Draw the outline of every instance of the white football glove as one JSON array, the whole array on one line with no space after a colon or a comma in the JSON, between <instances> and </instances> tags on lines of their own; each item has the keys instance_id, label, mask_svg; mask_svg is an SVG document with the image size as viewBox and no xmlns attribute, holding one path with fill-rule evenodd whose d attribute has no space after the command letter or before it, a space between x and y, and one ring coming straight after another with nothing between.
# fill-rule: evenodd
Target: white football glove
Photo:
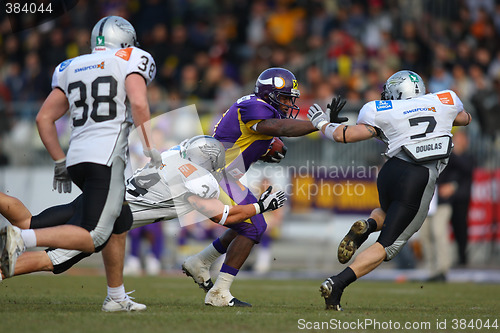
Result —
<instances>
[{"instance_id":1,"label":"white football glove","mask_svg":"<svg viewBox=\"0 0 500 333\"><path fill-rule=\"evenodd\" d=\"M162 164L162 162L161 153L157 150L153 148L149 149L144 149L143 152L145 156L150 158L151 159L150 164L151 165L156 168L159 168Z\"/></svg>"},{"instance_id":2,"label":"white football glove","mask_svg":"<svg viewBox=\"0 0 500 333\"><path fill-rule=\"evenodd\" d=\"M279 191L271 194L272 186L269 186L261 195L259 200L257 203L259 207L260 211L258 213L262 213L275 210L283 206L285 201L287 200L283 191Z\"/></svg>"},{"instance_id":3,"label":"white football glove","mask_svg":"<svg viewBox=\"0 0 500 333\"><path fill-rule=\"evenodd\" d=\"M57 189L59 193L70 193L72 186L72 181L66 167L66 160L65 158L61 160L55 161L54 173L53 184L53 190Z\"/></svg>"},{"instance_id":4,"label":"white football glove","mask_svg":"<svg viewBox=\"0 0 500 333\"><path fill-rule=\"evenodd\" d=\"M314 104L309 108L308 115L308 119L312 122L313 126L314 126L320 130L326 124L330 122L329 115L324 112L318 104Z\"/></svg>"}]
</instances>

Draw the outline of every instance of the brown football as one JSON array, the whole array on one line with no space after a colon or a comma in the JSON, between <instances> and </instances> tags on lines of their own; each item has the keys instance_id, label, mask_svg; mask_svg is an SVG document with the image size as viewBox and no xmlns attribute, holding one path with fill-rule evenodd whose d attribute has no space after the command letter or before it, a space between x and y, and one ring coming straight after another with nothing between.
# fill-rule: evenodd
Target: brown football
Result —
<instances>
[{"instance_id":1,"label":"brown football","mask_svg":"<svg viewBox=\"0 0 500 333\"><path fill-rule=\"evenodd\" d=\"M287 151L287 147L286 147L281 139L277 137L274 137L271 142L268 151L259 159L265 162L272 163L279 163L281 160L285 156ZM281 157L277 154L281 154L283 157Z\"/></svg>"}]
</instances>

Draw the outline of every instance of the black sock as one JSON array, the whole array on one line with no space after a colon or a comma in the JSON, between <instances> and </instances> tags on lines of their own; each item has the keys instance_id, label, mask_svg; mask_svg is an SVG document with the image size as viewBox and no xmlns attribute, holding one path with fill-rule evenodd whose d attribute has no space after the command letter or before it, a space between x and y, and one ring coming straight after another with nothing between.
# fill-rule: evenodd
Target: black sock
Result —
<instances>
[{"instance_id":1,"label":"black sock","mask_svg":"<svg viewBox=\"0 0 500 333\"><path fill-rule=\"evenodd\" d=\"M340 287L343 289L355 281L357 278L353 270L349 267L345 268L342 272L335 276L330 277L339 282Z\"/></svg>"},{"instance_id":2,"label":"black sock","mask_svg":"<svg viewBox=\"0 0 500 333\"><path fill-rule=\"evenodd\" d=\"M368 227L368 232L371 233L375 231L376 231L377 227L377 223L373 218L369 218L367 219Z\"/></svg>"}]
</instances>

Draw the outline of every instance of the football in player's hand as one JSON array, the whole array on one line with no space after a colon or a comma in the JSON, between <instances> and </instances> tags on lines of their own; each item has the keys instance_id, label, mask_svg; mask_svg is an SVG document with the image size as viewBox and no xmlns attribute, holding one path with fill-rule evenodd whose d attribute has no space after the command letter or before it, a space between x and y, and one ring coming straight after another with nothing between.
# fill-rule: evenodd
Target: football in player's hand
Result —
<instances>
[{"instance_id":1,"label":"football in player's hand","mask_svg":"<svg viewBox=\"0 0 500 333\"><path fill-rule=\"evenodd\" d=\"M286 147L281 139L277 137L274 137L270 144L270 145L267 152L259 159L261 160L268 163L279 163L285 156L287 151L287 147Z\"/></svg>"}]
</instances>

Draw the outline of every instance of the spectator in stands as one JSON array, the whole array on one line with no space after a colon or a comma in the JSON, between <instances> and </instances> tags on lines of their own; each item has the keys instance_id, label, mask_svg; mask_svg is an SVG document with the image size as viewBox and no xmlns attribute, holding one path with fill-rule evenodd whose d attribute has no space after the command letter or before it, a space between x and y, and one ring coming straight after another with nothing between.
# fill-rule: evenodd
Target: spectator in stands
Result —
<instances>
[{"instance_id":1,"label":"spectator in stands","mask_svg":"<svg viewBox=\"0 0 500 333\"><path fill-rule=\"evenodd\" d=\"M467 254L468 232L468 212L470 200L474 162L472 155L468 152L468 136L466 130L460 130L455 132L453 138L454 148L445 172L450 173L450 179L455 181L455 189L450 197L450 201L452 206L452 211L451 222L458 251L458 258L457 265L462 266L467 265L468 259Z\"/></svg>"}]
</instances>

